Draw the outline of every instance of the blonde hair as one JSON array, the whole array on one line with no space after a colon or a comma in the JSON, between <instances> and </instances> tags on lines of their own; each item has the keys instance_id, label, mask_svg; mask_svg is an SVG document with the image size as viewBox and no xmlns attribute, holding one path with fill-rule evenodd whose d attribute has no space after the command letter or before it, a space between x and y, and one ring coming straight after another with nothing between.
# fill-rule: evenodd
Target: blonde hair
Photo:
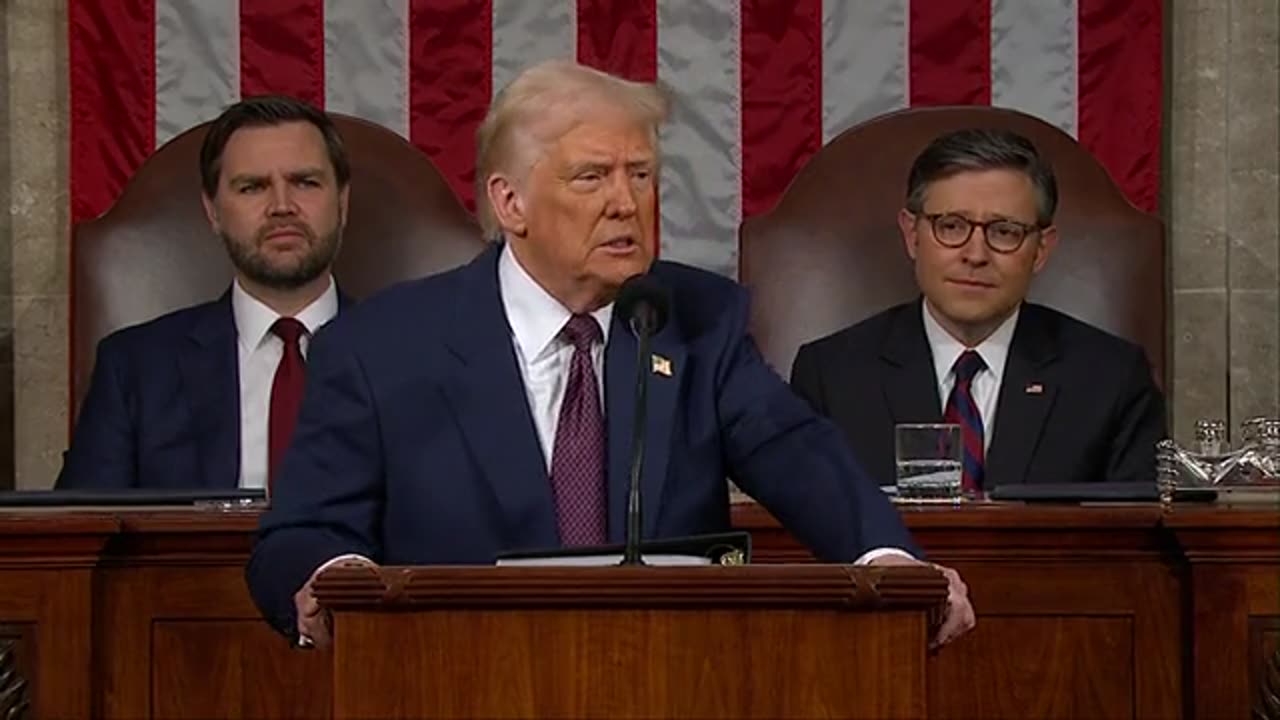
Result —
<instances>
[{"instance_id":1,"label":"blonde hair","mask_svg":"<svg viewBox=\"0 0 1280 720\"><path fill-rule=\"evenodd\" d=\"M623 113L650 130L656 152L658 130L669 114L669 103L666 93L655 84L629 81L571 61L549 60L527 68L497 94L477 131L476 190L477 213L486 238L497 239L501 231L488 197L487 186L489 177L497 171L522 179L546 147L602 105Z\"/></svg>"}]
</instances>

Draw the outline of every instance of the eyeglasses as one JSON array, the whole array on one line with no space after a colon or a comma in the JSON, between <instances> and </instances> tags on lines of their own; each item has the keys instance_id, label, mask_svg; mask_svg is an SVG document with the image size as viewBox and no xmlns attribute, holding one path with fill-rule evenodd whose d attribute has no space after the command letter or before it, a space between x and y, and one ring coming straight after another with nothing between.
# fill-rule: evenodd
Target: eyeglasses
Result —
<instances>
[{"instance_id":1,"label":"eyeglasses","mask_svg":"<svg viewBox=\"0 0 1280 720\"><path fill-rule=\"evenodd\" d=\"M975 221L954 213L921 214L921 216L930 222L934 237L940 245L953 249L962 247L968 242L975 228L982 228L986 244L992 251L1004 254L1014 253L1020 248L1027 237L1042 230L1040 226L1030 225L1007 219L1000 219L983 222Z\"/></svg>"}]
</instances>

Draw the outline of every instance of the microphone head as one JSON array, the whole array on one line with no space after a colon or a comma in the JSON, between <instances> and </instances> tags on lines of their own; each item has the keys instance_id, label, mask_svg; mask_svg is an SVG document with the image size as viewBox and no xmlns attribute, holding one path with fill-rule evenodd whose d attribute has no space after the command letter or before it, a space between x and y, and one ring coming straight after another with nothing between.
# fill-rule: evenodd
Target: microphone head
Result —
<instances>
[{"instance_id":1,"label":"microphone head","mask_svg":"<svg viewBox=\"0 0 1280 720\"><path fill-rule=\"evenodd\" d=\"M671 301L670 290L651 274L640 274L631 277L623 284L615 301L615 311L637 334L642 333L652 335L660 332L665 325L669 316Z\"/></svg>"}]
</instances>

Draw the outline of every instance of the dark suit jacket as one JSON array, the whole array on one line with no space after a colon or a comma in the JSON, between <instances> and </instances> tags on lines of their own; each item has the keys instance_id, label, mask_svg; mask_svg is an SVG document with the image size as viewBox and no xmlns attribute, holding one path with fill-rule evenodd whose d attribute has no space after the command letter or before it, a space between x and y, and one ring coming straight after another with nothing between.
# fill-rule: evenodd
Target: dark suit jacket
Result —
<instances>
[{"instance_id":1,"label":"dark suit jacket","mask_svg":"<svg viewBox=\"0 0 1280 720\"><path fill-rule=\"evenodd\" d=\"M993 435L987 452L985 485L1032 482L1154 481L1154 444L1166 435L1163 397L1152 381L1151 367L1139 347L1051 309L1024 302L1015 329L998 397ZM899 305L842 331L801 347L793 364L792 385L820 413L834 420L878 483L891 484L895 481L894 427L897 423L942 422L942 410L931 351L925 334L921 302Z\"/></svg>"},{"instance_id":2,"label":"dark suit jacket","mask_svg":"<svg viewBox=\"0 0 1280 720\"><path fill-rule=\"evenodd\" d=\"M179 310L148 322L117 331L99 342L94 372L56 488L106 490L130 488L177 489L232 489L238 486L240 466L240 406L237 340L230 290L218 300ZM340 311L349 302L339 293Z\"/></svg>"},{"instance_id":3,"label":"dark suit jacket","mask_svg":"<svg viewBox=\"0 0 1280 720\"><path fill-rule=\"evenodd\" d=\"M266 618L287 634L293 633L293 595L321 563L343 553L360 553L382 564L491 564L502 551L559 545L552 493L500 297L496 265L501 247L497 244L463 268L394 288L362 303L315 338L299 424L247 570L249 588ZM652 352L670 360L672 375L650 374L643 494L645 539L727 530L730 526L727 476L753 495L823 559L848 562L877 545L915 549L896 511L856 464L835 427L815 415L764 362L746 331L746 291L729 280L681 265L659 261L652 270L673 292L672 320L653 340ZM622 541L632 431L637 340L619 319L608 334L604 375L608 437L608 534L611 542Z\"/></svg>"}]
</instances>

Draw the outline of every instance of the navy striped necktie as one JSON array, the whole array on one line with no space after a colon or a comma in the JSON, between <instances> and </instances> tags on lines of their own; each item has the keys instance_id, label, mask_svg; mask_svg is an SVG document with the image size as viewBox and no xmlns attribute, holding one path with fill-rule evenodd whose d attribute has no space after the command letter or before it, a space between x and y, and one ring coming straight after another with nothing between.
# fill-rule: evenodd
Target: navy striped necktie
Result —
<instances>
[{"instance_id":1,"label":"navy striped necktie","mask_svg":"<svg viewBox=\"0 0 1280 720\"><path fill-rule=\"evenodd\" d=\"M983 421L972 394L972 380L976 374L988 366L975 350L967 350L959 356L953 367L955 381L946 406L944 421L960 425L963 448L962 471L962 487L966 490L978 490L983 487L985 462Z\"/></svg>"}]
</instances>

